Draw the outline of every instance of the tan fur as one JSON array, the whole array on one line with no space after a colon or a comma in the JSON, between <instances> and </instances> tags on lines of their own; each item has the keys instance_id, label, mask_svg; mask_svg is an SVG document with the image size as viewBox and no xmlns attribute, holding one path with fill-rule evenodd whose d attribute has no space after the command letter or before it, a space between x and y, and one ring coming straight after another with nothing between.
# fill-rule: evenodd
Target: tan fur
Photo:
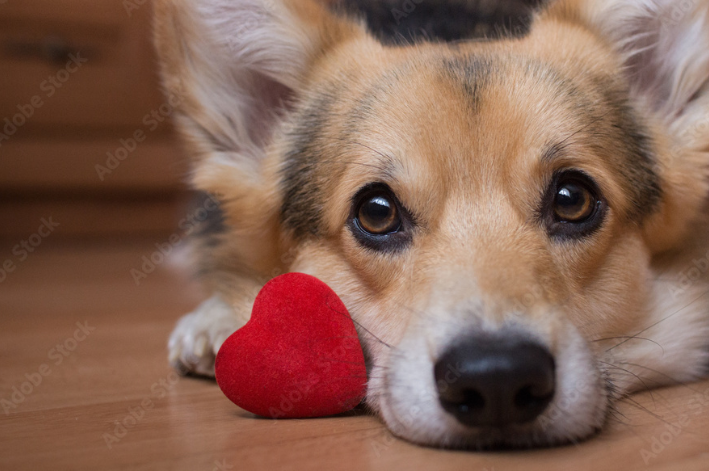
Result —
<instances>
[{"instance_id":1,"label":"tan fur","mask_svg":"<svg viewBox=\"0 0 709 471\"><path fill-rule=\"evenodd\" d=\"M573 362L559 367L576 381L589 381L573 412L540 432L532 427L516 431L507 442L514 445L556 443L587 436L604 422L609 400L645 386L698 377L708 365L709 304L705 296L686 310L686 306L709 286L706 273L686 289L680 289L682 273L707 252L705 204L709 193L709 137L691 131L709 120L709 68L691 68L674 86L677 90L702 84L689 99L680 91L663 103L624 74L629 62L628 44L606 34L610 1L560 0L537 18L531 34L520 40L384 47L369 36L360 24L337 17L310 0L279 2L254 29L287 28L294 45L291 51L274 39L272 63L249 49L259 46L248 42L228 51L198 6L220 1L160 0L156 2L156 38L167 90L184 96L178 123L195 162L193 181L196 188L219 195L230 227L219 246L198 254L209 269L208 284L237 314L206 339L215 352L227 334L245 323L256 291L269 278L288 271L304 271L323 279L342 297L356 321L378 337L361 331L362 341L373 359L372 376L394 369L387 380L370 381L370 403L396 434L421 443L457 446L485 445L485 439L446 420L421 396L417 423L407 423L396 384L419 385L406 370L426 369L460 332L517 324L542 339L559 360ZM298 124L292 110L275 104L273 116L262 116L264 136L247 133L245 95L263 93L252 81L254 72L290 89L296 112L333 84L342 84L318 143L321 149L316 176L326 204L321 209L323 232L316 237L300 237L282 222L282 170ZM549 69L566 78L601 117L608 110L594 80L600 77L617 90L627 90L634 114L651 137L662 194L657 206L644 218L635 217L634 186L621 176L635 172L613 151L625 144L605 118L589 126L588 117L561 95ZM605 223L595 235L575 242L555 243L534 219L540 196L554 171L570 166L593 175L610 204ZM419 222L410 248L398 254L379 254L363 249L346 226L352 198L362 186L381 179L384 165L392 178L386 182ZM476 105L455 80L440 72L441 59L489 58L496 63ZM173 362L209 374L211 365L194 367L202 359L183 340L210 323L209 306L174 336ZM383 78L395 70L398 76L380 89L367 117L353 130L350 117ZM565 154L552 162L539 159L551 142L566 141ZM377 340L381 340L414 358L406 364ZM685 22L707 14L709 4L702 0ZM624 341L636 335L657 340L664 352L637 340ZM572 379L563 380L560 395L573 393ZM617 6L632 10L633 1L618 0ZM613 366L631 371L639 380L624 376ZM348 131L355 134L344 146L341 136ZM230 108L219 103L231 93ZM618 389L607 391L607 379ZM268 34L252 36L268 42Z\"/></svg>"}]
</instances>

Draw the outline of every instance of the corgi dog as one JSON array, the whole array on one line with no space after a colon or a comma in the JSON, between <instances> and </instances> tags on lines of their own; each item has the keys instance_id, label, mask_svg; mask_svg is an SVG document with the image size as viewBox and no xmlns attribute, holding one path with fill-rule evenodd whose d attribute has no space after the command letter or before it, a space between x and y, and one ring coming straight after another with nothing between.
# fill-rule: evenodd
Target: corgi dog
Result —
<instances>
[{"instance_id":1,"label":"corgi dog","mask_svg":"<svg viewBox=\"0 0 709 471\"><path fill-rule=\"evenodd\" d=\"M613 417L615 403L637 390L695 380L709 373L709 0L556 0L539 7L515 33L454 38L390 36L367 21L366 1L357 10L314 0L155 0L155 37L166 92L179 97L175 123L192 158L192 186L218 199L220 211L193 239L193 252L198 273L213 296L179 322L169 341L170 362L185 373L213 376L215 355L224 340L248 321L255 295L270 278L286 272L304 272L325 281L342 299L358 327L368 369L367 405L396 436L423 445L466 449L550 446L589 438ZM413 0L385 11L395 26L397 17L432 3Z\"/></svg>"}]
</instances>

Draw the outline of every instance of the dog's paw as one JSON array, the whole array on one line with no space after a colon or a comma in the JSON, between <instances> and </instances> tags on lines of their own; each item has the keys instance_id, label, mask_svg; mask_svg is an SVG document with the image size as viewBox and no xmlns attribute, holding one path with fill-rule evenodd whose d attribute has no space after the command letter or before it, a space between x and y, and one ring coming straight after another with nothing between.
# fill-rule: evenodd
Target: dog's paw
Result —
<instances>
[{"instance_id":1,"label":"dog's paw","mask_svg":"<svg viewBox=\"0 0 709 471\"><path fill-rule=\"evenodd\" d=\"M182 374L195 374L205 376L214 377L214 364L217 352L226 339L242 325L233 309L218 297L214 296L201 304L195 311L181 318L171 335L168 346L170 364Z\"/></svg>"}]
</instances>

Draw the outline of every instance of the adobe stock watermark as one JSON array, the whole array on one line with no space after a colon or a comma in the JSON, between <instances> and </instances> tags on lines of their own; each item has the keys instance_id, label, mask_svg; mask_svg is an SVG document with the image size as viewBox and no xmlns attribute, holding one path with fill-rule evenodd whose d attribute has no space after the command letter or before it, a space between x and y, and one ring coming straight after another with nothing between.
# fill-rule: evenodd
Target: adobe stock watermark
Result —
<instances>
[{"instance_id":1,"label":"adobe stock watermark","mask_svg":"<svg viewBox=\"0 0 709 471\"><path fill-rule=\"evenodd\" d=\"M162 104L156 109L152 110L143 117L142 121L144 128L137 129L129 136L125 138L119 139L119 147L114 150L106 152L107 157L103 164L95 164L95 170L100 181L105 181L106 177L114 172L120 165L124 161L135 152L139 145L147 139L148 134L155 131L167 120L173 115L176 109L183 102L182 88L178 88L178 93L169 95L166 102Z\"/></svg>"},{"instance_id":2,"label":"adobe stock watermark","mask_svg":"<svg viewBox=\"0 0 709 471\"><path fill-rule=\"evenodd\" d=\"M0 267L0 284L8 278L9 274L15 272L18 266L27 260L34 251L42 244L44 239L50 236L60 224L51 217L47 218L41 218L40 223L41 223L36 232L31 235L26 239L21 241L12 248L11 252L16 258L5 259Z\"/></svg>"},{"instance_id":3,"label":"adobe stock watermark","mask_svg":"<svg viewBox=\"0 0 709 471\"><path fill-rule=\"evenodd\" d=\"M423 393L419 399L420 402L432 404L438 404L440 395L446 392L448 388L458 382L462 375L461 364L449 364L442 379L439 379L436 383L436 389L432 392ZM384 452L397 442L397 438L392 434L388 432L384 432L382 439L371 441L371 447L377 458L380 458ZM417 406L411 406L405 412L397 414L397 421L409 428L414 428L420 421L419 417L422 410Z\"/></svg>"},{"instance_id":4,"label":"adobe stock watermark","mask_svg":"<svg viewBox=\"0 0 709 471\"><path fill-rule=\"evenodd\" d=\"M682 154L685 149L685 145L689 144L689 145L705 136L709 135L709 116L706 116L701 119L679 133L675 142L670 151L671 162L680 158L682 158Z\"/></svg>"},{"instance_id":5,"label":"adobe stock watermark","mask_svg":"<svg viewBox=\"0 0 709 471\"><path fill-rule=\"evenodd\" d=\"M692 260L691 265L677 276L678 285L671 287L671 294L675 299L683 294L696 283L700 280L703 279L709 270L709 250L704 256Z\"/></svg>"},{"instance_id":6,"label":"adobe stock watermark","mask_svg":"<svg viewBox=\"0 0 709 471\"><path fill-rule=\"evenodd\" d=\"M294 384L291 390L282 394L280 400L278 407L269 407L269 418L276 419L286 416L296 405L302 401L307 399L316 388L321 387L321 379L327 376L333 367L332 365L346 360L349 356L347 352L361 349L360 343L358 338L355 337L351 338L346 338L324 358L319 359L315 365L320 374L312 372L305 379ZM351 405L346 403L348 401L342 401L341 405ZM365 382L367 378L362 377L362 381Z\"/></svg>"},{"instance_id":7,"label":"adobe stock watermark","mask_svg":"<svg viewBox=\"0 0 709 471\"><path fill-rule=\"evenodd\" d=\"M200 223L204 222L211 214L219 211L220 207L218 201L211 195L205 198L200 207L190 212L177 223L181 231L171 234L166 241L155 243L156 250L150 254L141 257L141 265L137 268L131 268L130 274L136 285L140 286L141 282L157 269L183 240L192 234L198 228Z\"/></svg>"},{"instance_id":8,"label":"adobe stock watermark","mask_svg":"<svg viewBox=\"0 0 709 471\"><path fill-rule=\"evenodd\" d=\"M275 3L271 1L265 1L260 4L260 9L247 12L241 17L239 22L235 24L228 43L228 47L231 52L237 51L244 47L244 39L250 34L262 28L269 23L269 19L275 15L276 9Z\"/></svg>"},{"instance_id":9,"label":"adobe stock watermark","mask_svg":"<svg viewBox=\"0 0 709 471\"><path fill-rule=\"evenodd\" d=\"M666 423L662 432L652 437L648 448L641 448L640 455L645 465L649 465L651 461L655 459L678 439L690 425L695 417L702 415L709 407L709 386L702 392L696 393L692 396L687 404L689 413L680 415L675 422Z\"/></svg>"},{"instance_id":10,"label":"adobe stock watermark","mask_svg":"<svg viewBox=\"0 0 709 471\"><path fill-rule=\"evenodd\" d=\"M663 15L661 22L662 27L667 28L678 26L683 21L692 14L696 7L698 2L697 0L681 0L679 1L672 2L672 8L670 8L667 15Z\"/></svg>"},{"instance_id":11,"label":"adobe stock watermark","mask_svg":"<svg viewBox=\"0 0 709 471\"><path fill-rule=\"evenodd\" d=\"M223 460L215 460L214 462L214 466L211 471L226 471L235 469L235 467L225 459L221 459Z\"/></svg>"},{"instance_id":12,"label":"adobe stock watermark","mask_svg":"<svg viewBox=\"0 0 709 471\"><path fill-rule=\"evenodd\" d=\"M128 432L143 422L148 411L154 409L156 402L163 399L168 396L169 392L173 390L180 380L180 376L172 369L166 377L160 379L151 385L149 394L144 397L139 403L129 408L123 417L117 419L112 422L112 431L104 433L102 437L108 449L112 450L114 446L127 436Z\"/></svg>"},{"instance_id":13,"label":"adobe stock watermark","mask_svg":"<svg viewBox=\"0 0 709 471\"><path fill-rule=\"evenodd\" d=\"M371 441L370 445L374 453L376 458L381 458L387 450L400 440L388 430L382 430L382 434L381 438ZM420 421L419 417L421 410L417 405L412 407L408 408L406 412L400 416L397 416L397 421L410 429L415 427ZM438 401L437 397L435 400Z\"/></svg>"},{"instance_id":14,"label":"adobe stock watermark","mask_svg":"<svg viewBox=\"0 0 709 471\"><path fill-rule=\"evenodd\" d=\"M35 370L25 374L25 381L17 385L13 386L9 399L4 398L0 399L0 404L6 416L16 411L21 404L34 392L40 387L46 377L52 373L52 366L47 363L43 363ZM90 326L87 321L75 323L76 329L73 334L62 342L57 344L48 351L47 357L55 367L59 366L76 351L80 343L86 340L89 335L95 331L95 327Z\"/></svg>"},{"instance_id":15,"label":"adobe stock watermark","mask_svg":"<svg viewBox=\"0 0 709 471\"><path fill-rule=\"evenodd\" d=\"M398 26L402 20L407 18L411 14L413 13L417 6L421 4L424 0L404 0L401 4L399 8L392 8L391 12Z\"/></svg>"},{"instance_id":16,"label":"adobe stock watermark","mask_svg":"<svg viewBox=\"0 0 709 471\"><path fill-rule=\"evenodd\" d=\"M89 60L78 53L69 54L69 59L63 68L59 69L55 74L50 76L39 84L40 91L44 94L38 94L31 97L26 103L22 103L17 105L18 112L12 116L4 118L0 132L0 147L13 136L32 118L37 110L44 106L45 100L53 97L64 85L70 78L73 74L77 73L80 69Z\"/></svg>"},{"instance_id":17,"label":"adobe stock watermark","mask_svg":"<svg viewBox=\"0 0 709 471\"><path fill-rule=\"evenodd\" d=\"M123 0L122 4L126 12L128 17L131 18L134 11L139 10L143 6L149 2L149 0Z\"/></svg>"},{"instance_id":18,"label":"adobe stock watermark","mask_svg":"<svg viewBox=\"0 0 709 471\"><path fill-rule=\"evenodd\" d=\"M587 395L588 391L592 391L598 388L598 380L589 375L576 381L572 387L566 393L555 398L544 413L539 418L538 422L540 427L544 432L555 424L558 424L560 419L565 416L573 416L580 399L582 395Z\"/></svg>"}]
</instances>

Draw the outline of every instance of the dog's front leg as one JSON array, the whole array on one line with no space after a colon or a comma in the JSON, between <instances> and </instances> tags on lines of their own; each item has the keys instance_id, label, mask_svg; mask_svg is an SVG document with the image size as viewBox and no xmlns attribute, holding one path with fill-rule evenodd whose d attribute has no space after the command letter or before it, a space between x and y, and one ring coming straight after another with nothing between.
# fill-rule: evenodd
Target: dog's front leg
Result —
<instances>
[{"instance_id":1,"label":"dog's front leg","mask_svg":"<svg viewBox=\"0 0 709 471\"><path fill-rule=\"evenodd\" d=\"M171 335L168 346L170 364L183 374L192 374L214 377L214 365L217 352L226 339L234 332L243 326L249 319L251 303L243 303L248 305L238 307L228 304L220 295L216 294L202 303L195 311L181 318Z\"/></svg>"}]
</instances>

